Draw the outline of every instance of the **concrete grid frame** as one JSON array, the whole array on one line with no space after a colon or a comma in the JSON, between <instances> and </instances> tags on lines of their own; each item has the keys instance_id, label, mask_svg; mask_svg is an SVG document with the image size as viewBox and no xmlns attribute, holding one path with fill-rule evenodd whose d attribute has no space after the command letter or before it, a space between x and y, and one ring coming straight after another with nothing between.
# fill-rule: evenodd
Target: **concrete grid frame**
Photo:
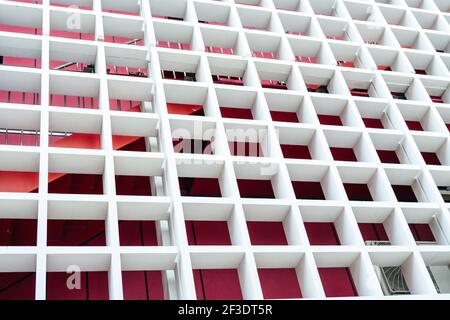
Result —
<instances>
[{"instance_id":1,"label":"concrete grid frame","mask_svg":"<svg viewBox=\"0 0 450 320\"><path fill-rule=\"evenodd\" d=\"M197 299L200 295L194 270L235 269L243 299L279 298L262 284L262 269L293 269L303 298L319 299L334 298L321 269L347 269L355 293L344 298L392 299L450 299L450 206L446 202L450 185L450 2L444 0L126 0L76 0L0 1L0 220L29 219L37 221L37 239L34 246L0 245L0 274L34 273L34 299L49 299L49 273L63 273L74 266L83 272L107 272L108 299L124 300L123 271L162 271L162 286L165 299ZM105 246L52 246L47 243L50 220L104 220ZM190 245L186 221L226 221L231 245ZM122 246L118 221L155 221L158 246ZM63 174L101 176L102 194L53 193L48 186ZM280 222L287 245L255 245L250 234L249 222ZM222 197L184 196L180 178L217 179ZM117 176L149 177L152 196L120 195ZM314 244L306 226L319 223L332 224L338 243L331 245ZM98 147L60 147L52 142L59 135L67 137L74 133L99 136ZM173 141L188 136L192 140L213 140L212 154L177 152ZM244 197L239 181L269 181L274 197ZM37 173L38 185L27 192L8 189L11 177L23 177L22 173ZM118 151L116 137L144 137L146 152ZM261 147L263 156L237 154L230 145L243 138ZM320 183L323 199L301 197L295 183ZM361 228L363 224L382 225L387 239L366 239ZM306 146L310 155L307 160L286 155L286 146ZM203 114L174 114L168 106L201 106ZM38 136L33 145L8 142L8 136L25 134ZM253 119L224 116L223 106L249 111ZM417 239L412 225L427 225L434 240ZM389 288L389 270L394 271L401 288ZM137 102L138 110L127 110L117 101ZM295 114L298 122L277 120L276 115ZM359 186L368 189L371 200L360 199ZM416 201L401 198L407 186ZM354 161L338 157L352 149ZM32 66L21 65L27 59L34 61Z\"/></svg>"}]
</instances>

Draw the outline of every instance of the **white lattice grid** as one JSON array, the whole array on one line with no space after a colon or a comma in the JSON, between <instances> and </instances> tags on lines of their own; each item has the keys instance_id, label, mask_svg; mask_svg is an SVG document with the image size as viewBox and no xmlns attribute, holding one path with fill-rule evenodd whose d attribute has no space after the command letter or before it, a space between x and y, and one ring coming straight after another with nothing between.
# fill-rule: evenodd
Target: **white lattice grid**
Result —
<instances>
[{"instance_id":1,"label":"white lattice grid","mask_svg":"<svg viewBox=\"0 0 450 320\"><path fill-rule=\"evenodd\" d=\"M450 57L449 53L436 53L435 46L448 43L450 27L447 1L349 1L279 0L231 1L165 0L93 1L93 11L51 6L49 0L43 0L41 4L27 4L11 1L0 1L0 17L4 22L11 8L17 13L15 19L28 25L41 24L43 36L1 33L3 41L9 37L37 41L43 68L32 70L1 65L1 87L39 92L42 98L40 107L0 104L0 112L14 115L7 124L19 127L29 120L41 131L40 147L0 146L2 170L40 171L39 194L2 194L0 204L2 217L35 217L38 221L37 247L0 247L0 271L36 271L36 299L46 299L46 272L65 271L68 265L78 264L84 271L109 271L110 299L123 299L121 270L167 270L167 298L195 299L192 268L238 268L244 299L263 299L257 267L296 267L304 298L325 298L316 267L350 267L359 295L381 299L383 294L372 265L383 266L401 265L413 297L449 298L444 294L438 295L425 266L450 264L450 224L448 208L436 185L448 185L450 178L447 123L450 115L450 105L432 103L427 90L440 88L448 95ZM81 211L86 219L106 219L107 247L46 247L47 218L77 218ZM106 21L113 32L143 32L146 47L122 49L148 60L150 79L126 79L106 74L107 51L124 46L102 42ZM74 74L49 70L52 45L63 42L95 48L96 75ZM48 172L103 173L104 196L56 195L47 193ZM204 220L228 220L233 246L219 247L190 247L187 243L184 218ZM215 155L174 154L172 144L172 126L190 127L198 123L215 129ZM162 246L132 248L119 246L118 219L159 219ZM245 159L229 155L226 128L263 128L265 158ZM102 132L102 150L69 150L48 147L48 131L63 124L74 131ZM290 246L283 247L251 246L245 220L282 220ZM194 175L220 178L223 197L219 199L181 197L177 177ZM118 174L162 176L152 181L157 196L145 198L116 196L114 177ZM256 200L240 198L236 178L268 178L262 173L269 163L277 168L270 176L277 199ZM48 37L52 22L79 12L82 28L95 30L95 42ZM342 246L310 246L303 221L334 221ZM112 151L111 134L151 136L149 127L157 131L156 138L148 138L152 152L140 155ZM49 107L49 93L90 95L98 89L100 110ZM393 246L371 247L364 244L356 222L383 222L389 231ZM295 198L290 180L320 179L329 201L302 201ZM279 141L294 142L309 134L314 160L283 159ZM434 221L439 245L417 246L410 232L407 223ZM378 201L369 203L348 201L341 181L369 183ZM204 100L206 118L168 115L166 101L192 103ZM148 113L133 115L110 110L108 100L113 97L153 100L143 104ZM222 119L219 109L220 101L253 108L256 121ZM389 165L379 162L375 149L382 146L401 147L411 164ZM196 71L197 84L161 79L161 64ZM390 183L413 184L423 197L419 203L401 203L396 200ZM238 88L214 84L210 75L218 71L243 74L246 87ZM272 121L269 110L284 107L290 110L298 109L303 123L294 125ZM346 127L320 126L316 114L317 108L327 108L344 117ZM354 147L361 162L351 163L334 161L327 146ZM390 130L366 129L360 116L384 113L391 123ZM351 96L346 83L372 83L378 98L356 98ZM205 52L205 41L235 43L236 56L228 56ZM310 65L295 62L295 52L306 48L318 49L322 65ZM157 37L178 41L187 35L193 51L157 48ZM332 94L308 93L305 83L308 79L331 80ZM267 75L286 81L290 91L262 89L259 78ZM310 37L287 35L284 25L304 20ZM398 74L376 70L376 58L381 60L393 53ZM361 69L336 67L337 55L350 56L357 53ZM413 64L430 56L434 59L431 75L415 75ZM439 151L444 164L438 167L426 165L419 151ZM389 89L398 85L411 88L408 102L392 99ZM198 23L200 14L227 18L227 26L211 26ZM275 46L278 60L252 58L252 51L265 51ZM328 40L323 31L332 32L342 27L351 41ZM139 9L140 17L103 13L102 9ZM403 119L423 120L426 132L409 131ZM242 29L242 22L266 24L268 31ZM152 18L152 14L183 16L185 21L168 21ZM366 40L377 33L385 46L369 45ZM403 49L400 44L414 36L416 49ZM54 3L82 5L91 1L59 1ZM334 9L335 17L315 15ZM366 11L369 22L351 20L363 16ZM396 27L387 23L387 19L399 23Z\"/></svg>"}]
</instances>

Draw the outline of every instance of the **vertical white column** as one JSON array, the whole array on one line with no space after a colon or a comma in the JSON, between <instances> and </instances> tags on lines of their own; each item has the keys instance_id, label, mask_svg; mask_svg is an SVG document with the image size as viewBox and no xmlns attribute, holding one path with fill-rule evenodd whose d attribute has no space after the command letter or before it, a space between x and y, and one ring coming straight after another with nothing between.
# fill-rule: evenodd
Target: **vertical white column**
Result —
<instances>
[{"instance_id":1,"label":"vertical white column","mask_svg":"<svg viewBox=\"0 0 450 320\"><path fill-rule=\"evenodd\" d=\"M48 185L48 153L49 139L48 135L49 129L49 112L48 108L49 104L49 45L50 21L49 0L43 0L43 23L42 27L41 78L41 90L40 95L41 99L40 146L39 181L39 195L38 216L37 250L36 273L36 287L35 300L46 300L46 279L47 261L46 257L47 245L47 207Z\"/></svg>"},{"instance_id":2,"label":"vertical white column","mask_svg":"<svg viewBox=\"0 0 450 320\"><path fill-rule=\"evenodd\" d=\"M102 15L101 1L94 1L93 6L93 11L96 15L95 28L95 37L98 41L97 42L96 74L100 75L99 104L99 108L102 114L101 147L105 154L105 167L103 175L103 185L104 193L108 200L108 210L105 223L106 242L111 255L111 263L108 271L109 297L112 300L122 300L123 296L119 235L117 209L114 162L113 153L112 133L109 103L109 97L106 65L107 67L104 43L102 41L104 33Z\"/></svg>"}]
</instances>

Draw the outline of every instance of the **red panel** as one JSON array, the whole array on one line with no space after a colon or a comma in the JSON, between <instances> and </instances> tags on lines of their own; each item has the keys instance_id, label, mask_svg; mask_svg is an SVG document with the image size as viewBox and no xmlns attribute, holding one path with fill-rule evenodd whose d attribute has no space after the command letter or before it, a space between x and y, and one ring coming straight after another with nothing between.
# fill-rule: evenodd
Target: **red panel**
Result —
<instances>
[{"instance_id":1,"label":"red panel","mask_svg":"<svg viewBox=\"0 0 450 320\"><path fill-rule=\"evenodd\" d=\"M392 150L376 150L381 162L383 163L387 163L400 164L400 161L398 157L396 152Z\"/></svg>"},{"instance_id":2,"label":"red panel","mask_svg":"<svg viewBox=\"0 0 450 320\"><path fill-rule=\"evenodd\" d=\"M114 135L116 136L112 136L113 149L115 150L132 151L142 151L143 148L142 143L144 146L144 151L146 150L145 147L145 141L142 137L128 136L120 136ZM136 150L132 148L141 148ZM142 140L139 143L138 140ZM140 143L141 145L138 144Z\"/></svg>"},{"instance_id":3,"label":"red panel","mask_svg":"<svg viewBox=\"0 0 450 320\"><path fill-rule=\"evenodd\" d=\"M152 196L150 181L150 177L146 176L123 176L115 175L116 189L116 194L119 195L143 196Z\"/></svg>"},{"instance_id":4,"label":"red panel","mask_svg":"<svg viewBox=\"0 0 450 320\"><path fill-rule=\"evenodd\" d=\"M343 126L343 124L340 117L335 115L325 115L320 114L316 115L318 116L320 124L325 125L330 125Z\"/></svg>"},{"instance_id":5,"label":"red panel","mask_svg":"<svg viewBox=\"0 0 450 320\"><path fill-rule=\"evenodd\" d=\"M67 38L71 39L75 39L88 40L93 41L94 39L94 34L88 34L82 33L72 32L57 30L51 30L50 32L50 36Z\"/></svg>"},{"instance_id":6,"label":"red panel","mask_svg":"<svg viewBox=\"0 0 450 320\"><path fill-rule=\"evenodd\" d=\"M392 185L393 190L396 196L398 201L403 202L418 202L414 192L411 186L405 185Z\"/></svg>"},{"instance_id":7,"label":"red panel","mask_svg":"<svg viewBox=\"0 0 450 320\"><path fill-rule=\"evenodd\" d=\"M118 10L103 10L103 12L107 12L116 14L129 15L134 16L138 16L140 15L139 12L120 11Z\"/></svg>"},{"instance_id":8,"label":"red panel","mask_svg":"<svg viewBox=\"0 0 450 320\"><path fill-rule=\"evenodd\" d=\"M12 26L8 25L0 24L0 31L13 32L17 33L21 33L37 35L42 35L42 29L38 28L27 27L17 26Z\"/></svg>"},{"instance_id":9,"label":"red panel","mask_svg":"<svg viewBox=\"0 0 450 320\"><path fill-rule=\"evenodd\" d=\"M51 1L51 4L52 6L65 7L69 8L70 6L71 5L59 3L54 3L56 2ZM92 10L92 8L87 6L78 6L77 4L77 9L90 10ZM23 0L19 0L22 2L37 3L41 3L41 1L27 0L29 1Z\"/></svg>"},{"instance_id":10,"label":"red panel","mask_svg":"<svg viewBox=\"0 0 450 320\"><path fill-rule=\"evenodd\" d=\"M141 229L140 221L119 221L119 233L120 245L123 246L141 246L142 244Z\"/></svg>"},{"instance_id":11,"label":"red panel","mask_svg":"<svg viewBox=\"0 0 450 320\"><path fill-rule=\"evenodd\" d=\"M370 96L368 90L369 89L352 88L351 87L350 92L352 96L363 97L368 97Z\"/></svg>"},{"instance_id":12,"label":"red panel","mask_svg":"<svg viewBox=\"0 0 450 320\"><path fill-rule=\"evenodd\" d=\"M67 288L67 282L68 278L73 275L62 272L47 272L47 278L46 282L47 286L46 291L46 300L87 300L87 296L86 283L87 277L85 272L80 272L80 288L71 290ZM69 283L74 284L72 281Z\"/></svg>"},{"instance_id":13,"label":"red panel","mask_svg":"<svg viewBox=\"0 0 450 320\"><path fill-rule=\"evenodd\" d=\"M355 68L355 64L351 61L338 61L338 66L351 68Z\"/></svg>"},{"instance_id":14,"label":"red panel","mask_svg":"<svg viewBox=\"0 0 450 320\"><path fill-rule=\"evenodd\" d=\"M273 121L289 122L293 123L297 123L301 122L299 120L296 112L288 112L274 111L270 111L271 116Z\"/></svg>"},{"instance_id":15,"label":"red panel","mask_svg":"<svg viewBox=\"0 0 450 320\"><path fill-rule=\"evenodd\" d=\"M185 221L188 240L189 245L232 245L229 233L227 221Z\"/></svg>"},{"instance_id":16,"label":"red panel","mask_svg":"<svg viewBox=\"0 0 450 320\"><path fill-rule=\"evenodd\" d=\"M163 282L162 272L160 271L146 271L147 283L147 285L149 293L149 299L152 300L163 300L165 299Z\"/></svg>"},{"instance_id":17,"label":"red panel","mask_svg":"<svg viewBox=\"0 0 450 320\"><path fill-rule=\"evenodd\" d=\"M343 41L345 39L341 36L333 35L326 35L327 38L330 39Z\"/></svg>"},{"instance_id":18,"label":"red panel","mask_svg":"<svg viewBox=\"0 0 450 320\"><path fill-rule=\"evenodd\" d=\"M242 300L242 294L239 281L239 277L236 269L205 269L201 270L193 270L194 274L194 280L196 285L197 297L200 300Z\"/></svg>"},{"instance_id":19,"label":"red panel","mask_svg":"<svg viewBox=\"0 0 450 320\"><path fill-rule=\"evenodd\" d=\"M391 67L390 66L380 65L376 67L378 68L376 69L381 70L388 71L392 71Z\"/></svg>"},{"instance_id":20,"label":"red panel","mask_svg":"<svg viewBox=\"0 0 450 320\"><path fill-rule=\"evenodd\" d=\"M39 173L33 172L20 172L4 171L0 171L0 192L37 192L39 183Z\"/></svg>"},{"instance_id":21,"label":"red panel","mask_svg":"<svg viewBox=\"0 0 450 320\"><path fill-rule=\"evenodd\" d=\"M117 43L126 44L132 41L133 41L132 46L133 45L142 46L144 45L144 41L145 40L141 39L137 41L134 41L136 39L124 37L110 36L105 35L105 40L103 41L108 42Z\"/></svg>"},{"instance_id":22,"label":"red panel","mask_svg":"<svg viewBox=\"0 0 450 320\"><path fill-rule=\"evenodd\" d=\"M124 300L148 300L147 291L146 281L146 277L145 271L123 271L122 276L123 292Z\"/></svg>"},{"instance_id":23,"label":"red panel","mask_svg":"<svg viewBox=\"0 0 450 320\"><path fill-rule=\"evenodd\" d=\"M120 246L157 246L158 244L156 229L156 225L155 221L126 221L122 220L124 221L119 221L119 230Z\"/></svg>"},{"instance_id":24,"label":"red panel","mask_svg":"<svg viewBox=\"0 0 450 320\"><path fill-rule=\"evenodd\" d=\"M37 238L37 220L31 219L0 219L0 246L35 246Z\"/></svg>"},{"instance_id":25,"label":"red panel","mask_svg":"<svg viewBox=\"0 0 450 320\"><path fill-rule=\"evenodd\" d=\"M12 242L13 236L14 227L13 226L13 219L3 219L1 220L0 221L0 246L7 246Z\"/></svg>"},{"instance_id":26,"label":"red panel","mask_svg":"<svg viewBox=\"0 0 450 320\"><path fill-rule=\"evenodd\" d=\"M35 273L0 273L0 300L35 300L35 280L36 276Z\"/></svg>"},{"instance_id":27,"label":"red panel","mask_svg":"<svg viewBox=\"0 0 450 320\"><path fill-rule=\"evenodd\" d=\"M206 52L214 53L223 54L233 55L234 53L234 52L233 48L226 48L210 46L206 46L205 49Z\"/></svg>"},{"instance_id":28,"label":"red panel","mask_svg":"<svg viewBox=\"0 0 450 320\"><path fill-rule=\"evenodd\" d=\"M311 245L341 245L338 237L333 223L319 222L305 222L304 225Z\"/></svg>"},{"instance_id":29,"label":"red panel","mask_svg":"<svg viewBox=\"0 0 450 320\"><path fill-rule=\"evenodd\" d=\"M381 120L380 119L372 118L362 118L362 119L364 123L367 128L373 128L384 129L384 126Z\"/></svg>"},{"instance_id":30,"label":"red panel","mask_svg":"<svg viewBox=\"0 0 450 320\"><path fill-rule=\"evenodd\" d=\"M117 139L117 136L113 136L113 146L114 150L126 151L139 152L147 152L146 147L145 138L141 137L142 138L137 138L135 141L130 143L123 146L120 145L122 144L117 143L119 139Z\"/></svg>"},{"instance_id":31,"label":"red panel","mask_svg":"<svg viewBox=\"0 0 450 320\"><path fill-rule=\"evenodd\" d=\"M276 59L275 54L271 52L263 52L253 51L252 53L254 57L260 58L271 59Z\"/></svg>"},{"instance_id":32,"label":"red panel","mask_svg":"<svg viewBox=\"0 0 450 320\"><path fill-rule=\"evenodd\" d=\"M258 180L238 179L237 181L240 194L241 198L275 198L271 182L270 180Z\"/></svg>"},{"instance_id":33,"label":"red panel","mask_svg":"<svg viewBox=\"0 0 450 320\"><path fill-rule=\"evenodd\" d=\"M385 231L384 227L382 223L358 223L358 226L361 233L364 241L389 241L389 239Z\"/></svg>"},{"instance_id":34,"label":"red panel","mask_svg":"<svg viewBox=\"0 0 450 320\"><path fill-rule=\"evenodd\" d=\"M327 297L343 297L356 296L358 295L352 279L350 271L346 268L319 268L318 270L322 282L323 288Z\"/></svg>"},{"instance_id":35,"label":"red panel","mask_svg":"<svg viewBox=\"0 0 450 320\"><path fill-rule=\"evenodd\" d=\"M27 104L35 105L40 103L40 95L36 93L28 93L24 92L10 91L0 90L0 102L6 103Z\"/></svg>"},{"instance_id":36,"label":"red panel","mask_svg":"<svg viewBox=\"0 0 450 320\"><path fill-rule=\"evenodd\" d=\"M320 182L297 181L292 181L293 188L297 199L302 199L321 200L325 200L325 196Z\"/></svg>"},{"instance_id":37,"label":"red panel","mask_svg":"<svg viewBox=\"0 0 450 320\"><path fill-rule=\"evenodd\" d=\"M70 290L67 286L68 276L73 276L63 272L51 272L47 274L47 300L108 300L109 296L108 289L108 272L81 272L80 276L81 288Z\"/></svg>"},{"instance_id":38,"label":"red panel","mask_svg":"<svg viewBox=\"0 0 450 320\"><path fill-rule=\"evenodd\" d=\"M196 139L173 139L174 152L179 153L202 154L213 154L212 145L211 146L211 141Z\"/></svg>"},{"instance_id":39,"label":"red panel","mask_svg":"<svg viewBox=\"0 0 450 320\"><path fill-rule=\"evenodd\" d=\"M213 75L212 78L213 78L213 82L217 84L233 85L240 86L244 86L244 82L243 82L242 78L238 77L230 77L217 75Z\"/></svg>"},{"instance_id":40,"label":"red panel","mask_svg":"<svg viewBox=\"0 0 450 320\"><path fill-rule=\"evenodd\" d=\"M245 119L249 120L253 120L253 117L252 110L247 108L238 108L224 107L220 107L220 109L222 117L227 118Z\"/></svg>"},{"instance_id":41,"label":"red panel","mask_svg":"<svg viewBox=\"0 0 450 320\"><path fill-rule=\"evenodd\" d=\"M108 272L87 272L88 292L87 300L109 300L108 279Z\"/></svg>"},{"instance_id":42,"label":"red panel","mask_svg":"<svg viewBox=\"0 0 450 320\"><path fill-rule=\"evenodd\" d=\"M420 122L418 121L405 120L406 123L409 129L409 130L424 131L424 130Z\"/></svg>"},{"instance_id":43,"label":"red panel","mask_svg":"<svg viewBox=\"0 0 450 320\"><path fill-rule=\"evenodd\" d=\"M48 220L47 239L47 246L106 246L105 229L105 222L100 220Z\"/></svg>"},{"instance_id":44,"label":"red panel","mask_svg":"<svg viewBox=\"0 0 450 320\"><path fill-rule=\"evenodd\" d=\"M143 245L146 246L156 246L158 245L158 241L156 229L156 222L154 221L142 221L142 227Z\"/></svg>"},{"instance_id":45,"label":"red panel","mask_svg":"<svg viewBox=\"0 0 450 320\"><path fill-rule=\"evenodd\" d=\"M203 107L202 105L182 104L171 103L167 103L167 107L168 113L173 114L192 115L205 116L204 112Z\"/></svg>"},{"instance_id":46,"label":"red panel","mask_svg":"<svg viewBox=\"0 0 450 320\"><path fill-rule=\"evenodd\" d=\"M261 80L261 84L263 88L276 89L282 90L286 90L288 89L287 85L278 81L272 80Z\"/></svg>"},{"instance_id":47,"label":"red panel","mask_svg":"<svg viewBox=\"0 0 450 320\"><path fill-rule=\"evenodd\" d=\"M430 152L421 152L422 156L425 161L426 164L429 165L441 165L441 163L436 153Z\"/></svg>"},{"instance_id":48,"label":"red panel","mask_svg":"<svg viewBox=\"0 0 450 320\"><path fill-rule=\"evenodd\" d=\"M56 174L58 179L55 179L54 174L50 173L49 176L48 193L67 194L103 194L103 184L102 175L88 174Z\"/></svg>"},{"instance_id":49,"label":"red panel","mask_svg":"<svg viewBox=\"0 0 450 320\"><path fill-rule=\"evenodd\" d=\"M248 142L232 141L228 143L229 147L231 154L232 155L237 156L264 157L261 147L259 143Z\"/></svg>"},{"instance_id":50,"label":"red panel","mask_svg":"<svg viewBox=\"0 0 450 320\"><path fill-rule=\"evenodd\" d=\"M98 109L98 98L90 97L67 96L57 95L51 95L50 98L50 103L53 107L54 106L68 107L77 108Z\"/></svg>"},{"instance_id":51,"label":"red panel","mask_svg":"<svg viewBox=\"0 0 450 320\"><path fill-rule=\"evenodd\" d=\"M193 269L193 275L196 293L197 299L200 300L206 300L204 287L203 283L202 270L198 269Z\"/></svg>"},{"instance_id":52,"label":"red panel","mask_svg":"<svg viewBox=\"0 0 450 320\"><path fill-rule=\"evenodd\" d=\"M291 268L292 269L283 268L285 269L258 269L258 273L263 293L264 299L287 299L302 298L302 295L299 283L295 269Z\"/></svg>"},{"instance_id":53,"label":"red panel","mask_svg":"<svg viewBox=\"0 0 450 320\"><path fill-rule=\"evenodd\" d=\"M346 148L330 147L330 150L335 161L352 161L356 162L358 161L356 156L352 148Z\"/></svg>"},{"instance_id":54,"label":"red panel","mask_svg":"<svg viewBox=\"0 0 450 320\"><path fill-rule=\"evenodd\" d=\"M425 75L427 74L426 70L420 69L415 69L415 72L416 74Z\"/></svg>"},{"instance_id":55,"label":"red panel","mask_svg":"<svg viewBox=\"0 0 450 320\"><path fill-rule=\"evenodd\" d=\"M74 148L95 149L100 149L101 147L100 138L100 134L90 134L76 133L66 137L50 136L49 147L70 148Z\"/></svg>"},{"instance_id":56,"label":"red panel","mask_svg":"<svg viewBox=\"0 0 450 320\"><path fill-rule=\"evenodd\" d=\"M247 222L247 226L252 246L253 245L288 245L283 226L282 222L270 222L262 221L260 222L252 221Z\"/></svg>"},{"instance_id":57,"label":"red panel","mask_svg":"<svg viewBox=\"0 0 450 320\"><path fill-rule=\"evenodd\" d=\"M297 62L307 63L311 63L316 64L317 62L317 58L315 57L299 56L297 56L295 57Z\"/></svg>"},{"instance_id":58,"label":"red panel","mask_svg":"<svg viewBox=\"0 0 450 320\"><path fill-rule=\"evenodd\" d=\"M10 57L4 56L3 59L3 64L5 65L18 66L23 67L40 68L41 66L41 61L37 59L28 58L24 58Z\"/></svg>"},{"instance_id":59,"label":"red panel","mask_svg":"<svg viewBox=\"0 0 450 320\"><path fill-rule=\"evenodd\" d=\"M432 96L430 95L431 100L435 103L445 103L445 102L441 96Z\"/></svg>"},{"instance_id":60,"label":"red panel","mask_svg":"<svg viewBox=\"0 0 450 320\"><path fill-rule=\"evenodd\" d=\"M185 177L183 178L179 178L180 190L182 196L210 197L221 197L221 193L219 181L217 178L193 178Z\"/></svg>"},{"instance_id":61,"label":"red panel","mask_svg":"<svg viewBox=\"0 0 450 320\"><path fill-rule=\"evenodd\" d=\"M40 135L38 134L20 134L12 133L8 132L8 134L4 133L0 133L0 144L6 145L27 146L39 146L40 142Z\"/></svg>"},{"instance_id":62,"label":"red panel","mask_svg":"<svg viewBox=\"0 0 450 320\"><path fill-rule=\"evenodd\" d=\"M416 241L430 241L432 242L437 241L436 240L430 227L428 224L409 224L409 227L412 233L415 240Z\"/></svg>"},{"instance_id":63,"label":"red panel","mask_svg":"<svg viewBox=\"0 0 450 320\"><path fill-rule=\"evenodd\" d=\"M298 145L282 145L284 144L280 145L281 149L282 149L283 155L286 158L301 159L312 159L308 146Z\"/></svg>"},{"instance_id":64,"label":"red panel","mask_svg":"<svg viewBox=\"0 0 450 320\"><path fill-rule=\"evenodd\" d=\"M368 184L366 184L365 184L343 183L344 187L348 197L350 201L373 201L370 191L367 185Z\"/></svg>"},{"instance_id":65,"label":"red panel","mask_svg":"<svg viewBox=\"0 0 450 320\"><path fill-rule=\"evenodd\" d=\"M116 111L129 112L141 112L140 107L140 101L122 100L114 99L110 99L109 102L110 110Z\"/></svg>"}]
</instances>

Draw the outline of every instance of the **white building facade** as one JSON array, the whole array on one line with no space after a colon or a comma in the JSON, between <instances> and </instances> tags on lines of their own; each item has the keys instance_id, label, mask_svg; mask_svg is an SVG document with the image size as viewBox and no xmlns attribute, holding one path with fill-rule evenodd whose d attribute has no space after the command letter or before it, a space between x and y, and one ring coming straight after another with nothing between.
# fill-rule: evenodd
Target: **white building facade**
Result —
<instances>
[{"instance_id":1,"label":"white building facade","mask_svg":"<svg viewBox=\"0 0 450 320\"><path fill-rule=\"evenodd\" d=\"M450 166L450 4L448 0L125 0L76 0L0 1L0 299L270 299L301 298L390 299L450 299Z\"/></svg>"}]
</instances>

